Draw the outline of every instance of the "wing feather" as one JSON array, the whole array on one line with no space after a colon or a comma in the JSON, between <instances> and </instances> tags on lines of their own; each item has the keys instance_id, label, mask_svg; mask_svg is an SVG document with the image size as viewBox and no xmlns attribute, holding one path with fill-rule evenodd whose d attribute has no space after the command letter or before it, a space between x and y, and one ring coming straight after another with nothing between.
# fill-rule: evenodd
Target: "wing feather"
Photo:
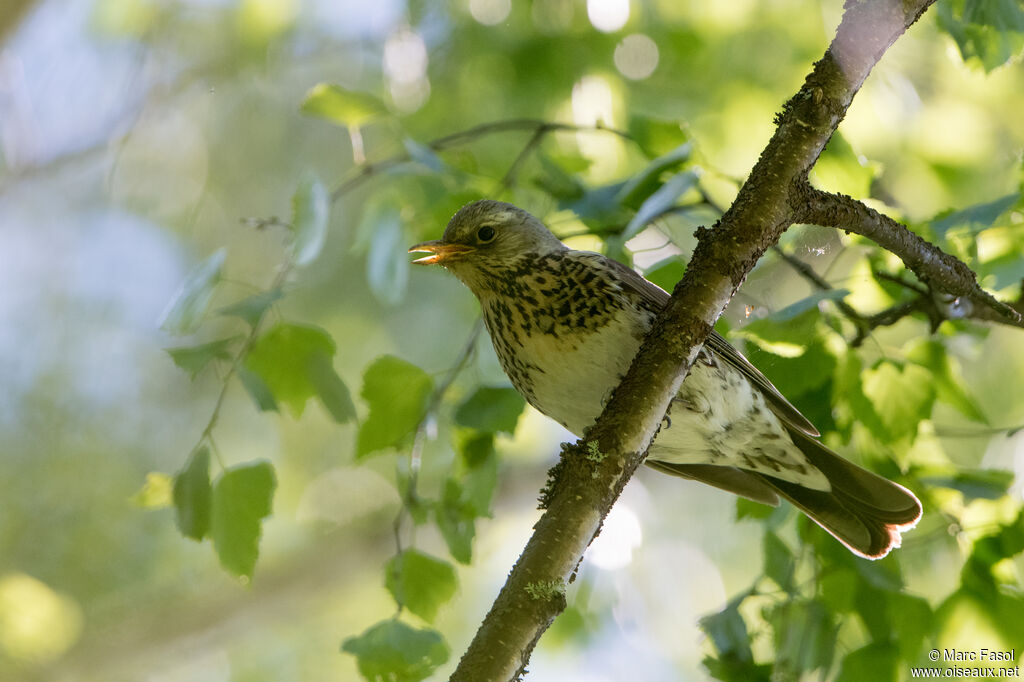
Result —
<instances>
[{"instance_id":1,"label":"wing feather","mask_svg":"<svg viewBox=\"0 0 1024 682\"><path fill-rule=\"evenodd\" d=\"M797 408L790 403L766 377L720 334L713 330L705 343L705 347L743 374L745 378L765 395L773 412L786 423L795 429L810 436L819 436L820 432L816 428ZM599 254L587 252L570 252L584 258L599 259L602 264L613 269L620 275L626 289L636 295L641 302L656 312L661 312L671 296L667 292L643 277L632 269L614 260Z\"/></svg>"}]
</instances>

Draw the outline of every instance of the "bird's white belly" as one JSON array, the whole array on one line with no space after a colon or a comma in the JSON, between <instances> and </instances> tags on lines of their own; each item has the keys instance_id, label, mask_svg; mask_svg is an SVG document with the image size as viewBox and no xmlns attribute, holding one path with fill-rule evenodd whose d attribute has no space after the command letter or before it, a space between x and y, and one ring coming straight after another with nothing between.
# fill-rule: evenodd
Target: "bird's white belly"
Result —
<instances>
[{"instance_id":1,"label":"bird's white belly","mask_svg":"<svg viewBox=\"0 0 1024 682\"><path fill-rule=\"evenodd\" d=\"M640 345L629 330L613 319L605 326L588 334L577 334L568 339L547 334L536 334L524 340L523 352L542 372L534 375L535 407L557 421L578 436L595 422L612 392L626 372Z\"/></svg>"},{"instance_id":2,"label":"bird's white belly","mask_svg":"<svg viewBox=\"0 0 1024 682\"><path fill-rule=\"evenodd\" d=\"M710 362L702 357L695 362L677 397L670 406L666 420L649 451L649 459L678 464L712 464L737 467L766 474L816 489L827 490L831 487L824 475L809 463L792 441L764 398L737 369L720 359ZM593 424L628 368L640 345L631 328L613 320L589 334L574 334L567 338L538 333L523 339L521 354L540 371L532 373L533 405L578 436Z\"/></svg>"}]
</instances>

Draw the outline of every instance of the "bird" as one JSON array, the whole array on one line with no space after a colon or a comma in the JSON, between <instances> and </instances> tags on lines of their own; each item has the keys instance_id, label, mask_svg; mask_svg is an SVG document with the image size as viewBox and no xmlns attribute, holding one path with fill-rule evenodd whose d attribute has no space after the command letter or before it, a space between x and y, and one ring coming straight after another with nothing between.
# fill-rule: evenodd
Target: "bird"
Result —
<instances>
[{"instance_id":1,"label":"bird","mask_svg":"<svg viewBox=\"0 0 1024 682\"><path fill-rule=\"evenodd\" d=\"M511 383L530 404L580 438L597 419L671 295L629 267L601 254L569 249L537 217L511 204L487 199L467 204L454 214L440 239L413 245L408 252L430 254L413 261L416 265L442 265L475 294L497 356ZM879 559L901 544L901 533L915 526L923 513L919 500L906 488L846 460L819 441L820 432L725 338L712 331L672 402L644 462L658 471L701 482L760 503L776 506L784 497L858 556Z\"/></svg>"}]
</instances>

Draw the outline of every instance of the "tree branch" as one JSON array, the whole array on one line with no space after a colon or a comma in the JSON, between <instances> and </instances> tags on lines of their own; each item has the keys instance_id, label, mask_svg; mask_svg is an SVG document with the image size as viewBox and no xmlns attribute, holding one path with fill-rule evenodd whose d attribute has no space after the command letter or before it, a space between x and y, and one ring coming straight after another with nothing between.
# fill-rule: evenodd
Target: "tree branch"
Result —
<instances>
[{"instance_id":1,"label":"tree branch","mask_svg":"<svg viewBox=\"0 0 1024 682\"><path fill-rule=\"evenodd\" d=\"M934 0L892 0L848 3L834 40L796 95L785 105L776 130L735 201L713 230L698 229L698 245L684 275L623 379L585 439L566 448L551 484L547 510L451 679L455 681L514 679L523 673L537 640L565 605L564 589L615 500L644 457L668 407L717 318L755 263L792 222L794 195L838 125L859 87L887 48L923 13Z\"/></svg>"},{"instance_id":2,"label":"tree branch","mask_svg":"<svg viewBox=\"0 0 1024 682\"><path fill-rule=\"evenodd\" d=\"M822 191L805 184L800 189L801 199L795 207L794 219L799 222L837 228L866 237L899 256L907 267L929 285L953 297L953 309L948 317L980 317L981 310L990 309L999 316L986 315L981 319L991 319L1024 328L1021 312L998 300L979 286L975 274L966 264L918 236L899 223L849 196Z\"/></svg>"},{"instance_id":3,"label":"tree branch","mask_svg":"<svg viewBox=\"0 0 1024 682\"><path fill-rule=\"evenodd\" d=\"M539 119L507 119L483 124L429 141L425 146L435 152L455 147L492 134L517 131L532 131L532 137L513 164L498 190L506 189L506 182L511 182L523 157L531 151L547 134L555 132L606 132L628 140L633 140L628 132L607 127L599 123L591 126L552 122ZM404 152L376 162L359 165L351 176L335 188L331 194L332 202L385 171L412 160L411 153Z\"/></svg>"}]
</instances>

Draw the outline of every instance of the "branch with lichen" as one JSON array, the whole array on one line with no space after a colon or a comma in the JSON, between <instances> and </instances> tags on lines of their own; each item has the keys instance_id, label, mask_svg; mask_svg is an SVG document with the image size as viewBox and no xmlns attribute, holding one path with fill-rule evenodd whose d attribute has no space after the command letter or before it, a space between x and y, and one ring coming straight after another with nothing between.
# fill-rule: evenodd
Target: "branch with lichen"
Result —
<instances>
[{"instance_id":1,"label":"branch with lichen","mask_svg":"<svg viewBox=\"0 0 1024 682\"><path fill-rule=\"evenodd\" d=\"M775 132L733 203L713 229L698 229L698 245L684 275L624 377L584 440L564 449L561 465L545 496L547 509L451 679L455 681L516 679L522 675L537 641L563 607L557 600L537 601L528 586L572 581L578 564L619 494L642 461L664 415L718 317L756 263L791 224L807 175L832 135L867 75L892 43L912 25L935 0L890 0L867 3L848 3L832 44L778 117ZM604 456L597 464L586 457L593 442Z\"/></svg>"}]
</instances>

